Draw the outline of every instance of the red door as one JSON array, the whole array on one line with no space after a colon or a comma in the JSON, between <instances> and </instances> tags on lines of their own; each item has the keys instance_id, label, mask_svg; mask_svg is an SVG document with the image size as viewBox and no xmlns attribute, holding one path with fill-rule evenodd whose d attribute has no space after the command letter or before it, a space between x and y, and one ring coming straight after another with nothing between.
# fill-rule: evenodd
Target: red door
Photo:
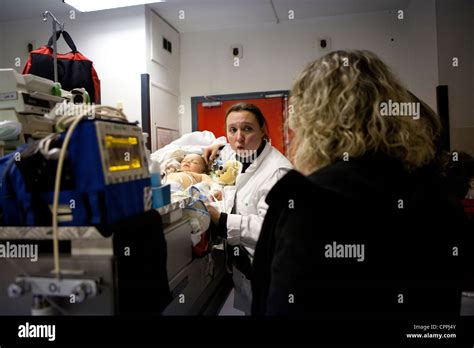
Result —
<instances>
[{"instance_id":1,"label":"red door","mask_svg":"<svg viewBox=\"0 0 474 348\"><path fill-rule=\"evenodd\" d=\"M207 130L213 132L216 137L222 136L226 136L225 127L225 113L234 104L243 102L247 103L251 103L259 107L265 117L267 125L267 131L272 145L285 155L287 150L286 146L285 124L286 97L281 95L273 97L250 99L229 100L218 102L197 102L197 130L202 131Z\"/></svg>"}]
</instances>

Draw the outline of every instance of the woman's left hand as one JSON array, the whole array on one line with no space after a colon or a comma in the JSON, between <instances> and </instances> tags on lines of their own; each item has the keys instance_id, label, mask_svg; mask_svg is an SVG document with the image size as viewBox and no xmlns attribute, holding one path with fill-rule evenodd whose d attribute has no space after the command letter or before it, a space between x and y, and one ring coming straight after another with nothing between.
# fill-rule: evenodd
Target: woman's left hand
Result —
<instances>
[{"instance_id":1,"label":"woman's left hand","mask_svg":"<svg viewBox=\"0 0 474 348\"><path fill-rule=\"evenodd\" d=\"M217 225L219 221L220 217L220 212L215 208L211 205L206 205L212 221L213 221L213 223Z\"/></svg>"},{"instance_id":2,"label":"woman's left hand","mask_svg":"<svg viewBox=\"0 0 474 348\"><path fill-rule=\"evenodd\" d=\"M222 199L222 192L217 190L215 190L210 192L210 197L214 202L221 201Z\"/></svg>"}]
</instances>

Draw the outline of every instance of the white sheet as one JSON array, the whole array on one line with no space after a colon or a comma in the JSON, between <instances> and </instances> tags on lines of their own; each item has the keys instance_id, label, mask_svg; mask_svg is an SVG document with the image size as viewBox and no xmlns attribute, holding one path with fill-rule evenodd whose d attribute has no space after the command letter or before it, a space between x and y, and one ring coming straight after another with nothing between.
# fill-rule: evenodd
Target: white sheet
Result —
<instances>
[{"instance_id":1,"label":"white sheet","mask_svg":"<svg viewBox=\"0 0 474 348\"><path fill-rule=\"evenodd\" d=\"M203 149L215 144L226 144L226 138L222 136L216 139L214 134L209 131L198 131L194 132L185 134L164 147L156 151L150 155L151 162L156 161L161 165L162 163L170 158L170 154L179 149L183 150L187 153L195 153L202 154Z\"/></svg>"}]
</instances>

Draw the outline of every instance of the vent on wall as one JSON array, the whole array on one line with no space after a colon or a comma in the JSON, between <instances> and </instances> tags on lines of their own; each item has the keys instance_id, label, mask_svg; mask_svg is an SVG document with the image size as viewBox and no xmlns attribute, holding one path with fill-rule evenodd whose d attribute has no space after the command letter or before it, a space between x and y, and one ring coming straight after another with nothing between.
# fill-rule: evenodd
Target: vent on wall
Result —
<instances>
[{"instance_id":1,"label":"vent on wall","mask_svg":"<svg viewBox=\"0 0 474 348\"><path fill-rule=\"evenodd\" d=\"M163 49L164 49L170 53L172 53L172 45L171 41L167 40L164 36L163 39Z\"/></svg>"}]
</instances>

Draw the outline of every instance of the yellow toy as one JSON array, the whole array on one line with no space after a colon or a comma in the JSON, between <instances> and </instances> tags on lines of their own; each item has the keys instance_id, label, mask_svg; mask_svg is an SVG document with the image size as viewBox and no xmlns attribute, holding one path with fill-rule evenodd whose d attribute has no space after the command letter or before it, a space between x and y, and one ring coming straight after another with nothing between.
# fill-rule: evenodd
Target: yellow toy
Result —
<instances>
[{"instance_id":1,"label":"yellow toy","mask_svg":"<svg viewBox=\"0 0 474 348\"><path fill-rule=\"evenodd\" d=\"M222 170L218 170L217 173L218 179L218 183L224 185L234 185L236 180L236 178L240 171L240 165L241 165L238 161L232 160L228 160L224 165Z\"/></svg>"}]
</instances>

